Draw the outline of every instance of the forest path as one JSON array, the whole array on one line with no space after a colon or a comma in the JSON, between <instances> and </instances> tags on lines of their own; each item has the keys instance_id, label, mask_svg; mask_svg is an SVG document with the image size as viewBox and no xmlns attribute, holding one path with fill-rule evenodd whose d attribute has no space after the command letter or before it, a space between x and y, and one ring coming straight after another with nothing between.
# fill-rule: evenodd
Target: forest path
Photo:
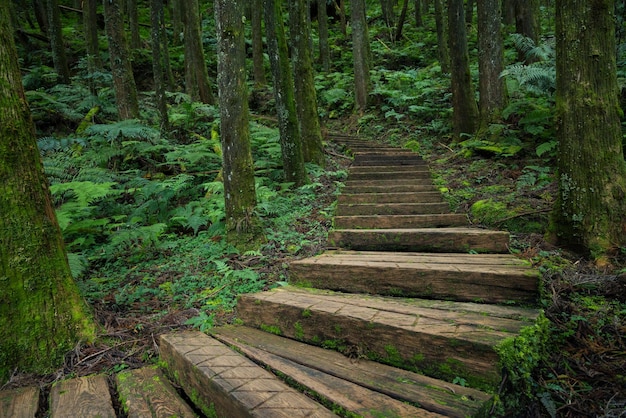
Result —
<instances>
[{"instance_id":1,"label":"forest path","mask_svg":"<svg viewBox=\"0 0 626 418\"><path fill-rule=\"evenodd\" d=\"M53 387L50 397L50 417L115 416L112 400L130 417L170 416L245 417L315 417L338 416L391 417L464 417L484 413L502 378L496 348L505 339L517 336L521 328L533 324L540 311L531 307L538 299L539 272L508 252L509 233L469 227L466 215L452 213L433 184L426 162L413 152L336 134L331 139L345 146L355 158L338 201L333 230L329 234L327 251L317 256L290 263L290 285L240 297L237 309L241 325L215 328L209 336L193 330L160 337L161 362L166 375L184 391L182 399L159 369L149 368L120 373L109 379L110 397L105 376L97 376L68 380ZM0 417L31 416L38 394L25 391L0 394Z\"/></svg>"}]
</instances>

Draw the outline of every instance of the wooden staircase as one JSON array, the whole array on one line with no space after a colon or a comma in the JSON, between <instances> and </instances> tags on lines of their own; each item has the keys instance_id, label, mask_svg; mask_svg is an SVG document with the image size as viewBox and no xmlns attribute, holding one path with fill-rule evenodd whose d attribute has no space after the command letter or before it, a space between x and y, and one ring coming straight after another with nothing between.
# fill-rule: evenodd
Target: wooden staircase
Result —
<instances>
[{"instance_id":1,"label":"wooden staircase","mask_svg":"<svg viewBox=\"0 0 626 418\"><path fill-rule=\"evenodd\" d=\"M140 414L128 412L128 416L191 416L199 414L211 417L315 417L338 416L391 417L465 417L483 414L501 379L496 348L505 339L517 336L521 328L533 324L540 311L528 307L537 302L540 274L525 262L508 253L509 233L469 227L466 215L452 213L432 183L427 165L416 153L344 136L335 136L331 139L346 146L355 159L338 200L334 226L328 237L328 250L315 257L291 262L289 286L239 297L237 312L242 324L216 328L208 336L195 330L160 336L161 359L167 376L181 386L194 410L169 400L166 395L148 396L152 390L138 384L157 381L170 385L155 369L115 379L119 388L140 380L124 390L122 402L128 411L137 404L146 405ZM3 415L3 399L0 391L0 417L33 415Z\"/></svg>"}]
</instances>

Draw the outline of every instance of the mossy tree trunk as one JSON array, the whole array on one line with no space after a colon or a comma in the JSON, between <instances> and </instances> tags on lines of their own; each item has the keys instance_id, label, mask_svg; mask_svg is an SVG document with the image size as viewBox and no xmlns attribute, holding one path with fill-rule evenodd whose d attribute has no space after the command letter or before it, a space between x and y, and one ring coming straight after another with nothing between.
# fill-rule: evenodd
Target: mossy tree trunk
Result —
<instances>
[{"instance_id":1,"label":"mossy tree trunk","mask_svg":"<svg viewBox=\"0 0 626 418\"><path fill-rule=\"evenodd\" d=\"M618 88L616 74L614 0L556 0L556 22L557 84L556 95L558 154L559 192L553 215L553 229L561 243L584 250L597 257L626 246L626 164L624 160L620 119L622 113L618 101Z\"/></svg>"},{"instance_id":2,"label":"mossy tree trunk","mask_svg":"<svg viewBox=\"0 0 626 418\"><path fill-rule=\"evenodd\" d=\"M292 0L290 10L291 58L293 65L296 104L303 147L303 155L305 162L312 162L323 167L325 158L322 142L321 130L319 120L312 62L312 52L310 47L311 29L308 17L308 0Z\"/></svg>"},{"instance_id":3,"label":"mossy tree trunk","mask_svg":"<svg viewBox=\"0 0 626 418\"><path fill-rule=\"evenodd\" d=\"M125 38L121 4L121 0L108 0L103 2L104 6L104 13L105 25L109 47L110 63L114 87L119 118L123 120L126 119L134 119L139 117L139 110L137 90L129 57L128 45Z\"/></svg>"},{"instance_id":4,"label":"mossy tree trunk","mask_svg":"<svg viewBox=\"0 0 626 418\"><path fill-rule=\"evenodd\" d=\"M445 11L441 0L434 0L434 11L436 28L438 57L442 73L450 73L450 57L448 41L448 33L446 23L446 19L444 19Z\"/></svg>"},{"instance_id":5,"label":"mossy tree trunk","mask_svg":"<svg viewBox=\"0 0 626 418\"><path fill-rule=\"evenodd\" d=\"M0 294L0 382L16 368L21 371L48 373L63 363L64 355L80 341L88 341L94 338L95 328L71 275L60 231L52 205L50 194L36 142L34 127L24 93L9 17L8 3L2 2L0 6L0 113L0 212L3 216L0 231L0 280L2 287Z\"/></svg>"},{"instance_id":6,"label":"mossy tree trunk","mask_svg":"<svg viewBox=\"0 0 626 418\"><path fill-rule=\"evenodd\" d=\"M477 0L479 60L480 124L481 130L486 129L490 123L498 122L506 102L506 93L504 81L500 76L504 68L504 56L503 39L501 31L501 0Z\"/></svg>"},{"instance_id":7,"label":"mossy tree trunk","mask_svg":"<svg viewBox=\"0 0 626 418\"><path fill-rule=\"evenodd\" d=\"M453 112L453 129L456 141L460 140L462 135L475 133L478 125L478 109L474 94L474 90L470 73L468 48L467 44L466 23L464 17L464 9L463 0L448 0L448 31L449 49L451 60L450 68Z\"/></svg>"},{"instance_id":8,"label":"mossy tree trunk","mask_svg":"<svg viewBox=\"0 0 626 418\"><path fill-rule=\"evenodd\" d=\"M166 65L163 52L168 46L161 42L167 38L163 35L164 27L164 5L163 0L151 0L150 6L151 8L151 39L153 66L153 73L155 89L155 100L157 109L159 113L160 125L160 131L164 136L169 130L169 122L167 108L167 102L165 93L166 75Z\"/></svg>"},{"instance_id":9,"label":"mossy tree trunk","mask_svg":"<svg viewBox=\"0 0 626 418\"><path fill-rule=\"evenodd\" d=\"M353 63L355 91L355 109L360 113L364 112L367 106L369 94L371 88L370 77L371 55L370 50L368 30L366 15L366 7L365 0L351 0L351 17L352 31L353 53Z\"/></svg>"},{"instance_id":10,"label":"mossy tree trunk","mask_svg":"<svg viewBox=\"0 0 626 418\"><path fill-rule=\"evenodd\" d=\"M70 73L62 33L62 25L60 13L57 0L46 0L48 25L48 35L50 42L51 52L55 71L58 77L58 82L65 84L69 84L70 80Z\"/></svg>"},{"instance_id":11,"label":"mossy tree trunk","mask_svg":"<svg viewBox=\"0 0 626 418\"><path fill-rule=\"evenodd\" d=\"M191 96L193 100L208 104L214 104L215 100L209 80L201 36L201 26L200 12L198 0L184 0L179 3L183 9L184 33L185 78L186 92Z\"/></svg>"},{"instance_id":12,"label":"mossy tree trunk","mask_svg":"<svg viewBox=\"0 0 626 418\"><path fill-rule=\"evenodd\" d=\"M258 239L262 233L254 212L256 201L254 170L250 141L245 60L246 56L245 46L243 16L243 0L215 0L215 16L218 45L218 73L217 80L219 96L220 118L220 129L223 157L223 169L227 238L232 243L236 245L251 243Z\"/></svg>"},{"instance_id":13,"label":"mossy tree trunk","mask_svg":"<svg viewBox=\"0 0 626 418\"><path fill-rule=\"evenodd\" d=\"M299 127L294 94L294 83L288 57L288 49L282 19L282 13L281 0L264 0L265 21L267 46L272 74L280 137L283 164L286 182L292 182L298 187L306 184L308 180L305 168L302 142Z\"/></svg>"},{"instance_id":14,"label":"mossy tree trunk","mask_svg":"<svg viewBox=\"0 0 626 418\"><path fill-rule=\"evenodd\" d=\"M253 67L253 73L254 81L256 86L264 86L267 82L265 73L263 49L262 17L263 4L263 0L250 0L251 6L252 45Z\"/></svg>"},{"instance_id":15,"label":"mossy tree trunk","mask_svg":"<svg viewBox=\"0 0 626 418\"><path fill-rule=\"evenodd\" d=\"M317 14L318 26L319 48L319 61L321 64L324 72L328 73L330 70L330 58L329 35L328 23L327 4L327 0L317 0Z\"/></svg>"}]
</instances>

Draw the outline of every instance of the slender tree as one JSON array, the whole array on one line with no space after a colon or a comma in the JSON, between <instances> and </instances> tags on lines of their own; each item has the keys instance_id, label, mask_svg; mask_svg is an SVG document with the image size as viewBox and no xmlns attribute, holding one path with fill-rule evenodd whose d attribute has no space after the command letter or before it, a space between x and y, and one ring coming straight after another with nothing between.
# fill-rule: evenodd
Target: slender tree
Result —
<instances>
[{"instance_id":1,"label":"slender tree","mask_svg":"<svg viewBox=\"0 0 626 418\"><path fill-rule=\"evenodd\" d=\"M167 102L165 93L166 75L166 67L163 50L167 48L167 44L163 45L162 42L166 37L161 33L164 29L164 5L163 0L151 0L151 39L154 83L155 87L155 101L159 112L160 128L162 134L166 134L169 130L169 122L167 108Z\"/></svg>"},{"instance_id":2,"label":"slender tree","mask_svg":"<svg viewBox=\"0 0 626 418\"><path fill-rule=\"evenodd\" d=\"M183 7L184 30L185 79L186 91L193 99L208 104L214 104L215 100L210 85L202 42L200 24L201 24L198 0L185 0L178 3Z\"/></svg>"},{"instance_id":3,"label":"slender tree","mask_svg":"<svg viewBox=\"0 0 626 418\"><path fill-rule=\"evenodd\" d=\"M474 94L474 90L470 73L468 48L467 44L466 23L464 17L464 13L463 0L448 0L448 13L449 45L451 60L451 82L453 113L453 128L456 139L459 140L462 134L473 134L476 130L478 126L478 109Z\"/></svg>"},{"instance_id":4,"label":"slender tree","mask_svg":"<svg viewBox=\"0 0 626 418\"><path fill-rule=\"evenodd\" d=\"M553 215L553 229L561 242L589 252L596 258L626 245L626 163L624 159L620 118L622 112L619 106L615 50L614 0L556 0L556 21L557 87L556 91L558 155L559 191Z\"/></svg>"},{"instance_id":5,"label":"slender tree","mask_svg":"<svg viewBox=\"0 0 626 418\"><path fill-rule=\"evenodd\" d=\"M328 25L327 2L326 0L317 0L317 11L319 46L319 62L322 64L323 72L330 72L330 54Z\"/></svg>"},{"instance_id":6,"label":"slender tree","mask_svg":"<svg viewBox=\"0 0 626 418\"><path fill-rule=\"evenodd\" d=\"M62 33L62 25L60 13L57 0L46 0L48 27L48 31L54 67L58 77L58 81L63 84L69 84L70 80L70 74Z\"/></svg>"},{"instance_id":7,"label":"slender tree","mask_svg":"<svg viewBox=\"0 0 626 418\"><path fill-rule=\"evenodd\" d=\"M317 101L312 62L312 52L310 47L311 31L309 20L307 19L308 1L304 0L292 0L290 10L291 57L293 65L295 88L296 110L297 110L303 147L304 162L312 162L319 165L323 165L325 160L317 106Z\"/></svg>"},{"instance_id":8,"label":"slender tree","mask_svg":"<svg viewBox=\"0 0 626 418\"><path fill-rule=\"evenodd\" d=\"M403 4L400 15L398 19L398 21L395 35L394 37L396 41L399 41L402 37L402 33L404 24L406 20L407 10L408 12L408 6L409 0L403 0Z\"/></svg>"},{"instance_id":9,"label":"slender tree","mask_svg":"<svg viewBox=\"0 0 626 418\"><path fill-rule=\"evenodd\" d=\"M262 18L263 0L250 0L251 6L252 43L253 67L253 71L254 81L257 86L262 86L266 84L266 80L264 63L263 46Z\"/></svg>"},{"instance_id":10,"label":"slender tree","mask_svg":"<svg viewBox=\"0 0 626 418\"><path fill-rule=\"evenodd\" d=\"M65 354L80 341L89 341L94 338L95 328L71 275L60 230L51 201L47 179L44 173L37 146L34 127L24 93L9 17L8 2L0 2L0 109L0 212L3 216L0 231L0 277L3 281L0 296L0 382L4 380L12 370L46 373L61 365Z\"/></svg>"},{"instance_id":11,"label":"slender tree","mask_svg":"<svg viewBox=\"0 0 626 418\"><path fill-rule=\"evenodd\" d=\"M444 7L441 0L433 0L434 4L436 30L437 34L437 43L438 57L442 73L450 73L450 54L448 42L448 33L446 23L446 19L444 19Z\"/></svg>"},{"instance_id":12,"label":"slender tree","mask_svg":"<svg viewBox=\"0 0 626 418\"><path fill-rule=\"evenodd\" d=\"M171 18L170 17L172 28L172 45L176 46L180 45L183 38L183 21L181 1L184 0L168 0L170 14Z\"/></svg>"},{"instance_id":13,"label":"slender tree","mask_svg":"<svg viewBox=\"0 0 626 418\"><path fill-rule=\"evenodd\" d=\"M465 20L468 25L472 25L473 23L474 12L475 0L465 0Z\"/></svg>"},{"instance_id":14,"label":"slender tree","mask_svg":"<svg viewBox=\"0 0 626 418\"><path fill-rule=\"evenodd\" d=\"M139 16L138 9L137 0L126 0L126 6L127 12L130 37L130 48L135 49L139 49L141 46L141 41L139 29Z\"/></svg>"},{"instance_id":15,"label":"slender tree","mask_svg":"<svg viewBox=\"0 0 626 418\"><path fill-rule=\"evenodd\" d=\"M108 0L104 2L104 12L105 26L109 47L110 62L118 111L118 115L121 120L139 118L139 109L137 91L129 55L128 48L124 34L123 20L121 12L121 0Z\"/></svg>"},{"instance_id":16,"label":"slender tree","mask_svg":"<svg viewBox=\"0 0 626 418\"><path fill-rule=\"evenodd\" d=\"M88 72L91 76L102 68L102 63L99 46L97 20L97 0L85 0L82 5L83 15L83 25L87 49L87 58ZM92 93L95 94L95 88L92 78L89 83Z\"/></svg>"},{"instance_id":17,"label":"slender tree","mask_svg":"<svg viewBox=\"0 0 626 418\"><path fill-rule=\"evenodd\" d=\"M353 61L355 92L355 99L356 111L363 113L367 106L370 87L370 59L371 53L369 47L369 42L365 0L351 0L351 13L353 52Z\"/></svg>"},{"instance_id":18,"label":"slender tree","mask_svg":"<svg viewBox=\"0 0 626 418\"><path fill-rule=\"evenodd\" d=\"M288 52L286 39L282 22L281 0L264 0L265 21L267 45L274 87L274 91L280 136L283 164L286 181L295 183L297 187L304 185L308 181L304 163L303 147L299 127L294 96L294 84L292 74L288 60Z\"/></svg>"},{"instance_id":19,"label":"slender tree","mask_svg":"<svg viewBox=\"0 0 626 418\"><path fill-rule=\"evenodd\" d=\"M540 33L539 14L539 0L513 0L514 6L514 15L516 32L532 40L536 46L539 42ZM519 61L529 63L531 63L533 59L525 56L524 51L518 51L518 57Z\"/></svg>"},{"instance_id":20,"label":"slender tree","mask_svg":"<svg viewBox=\"0 0 626 418\"><path fill-rule=\"evenodd\" d=\"M423 26L422 7L422 0L414 0L414 13L415 27L419 27Z\"/></svg>"}]
</instances>

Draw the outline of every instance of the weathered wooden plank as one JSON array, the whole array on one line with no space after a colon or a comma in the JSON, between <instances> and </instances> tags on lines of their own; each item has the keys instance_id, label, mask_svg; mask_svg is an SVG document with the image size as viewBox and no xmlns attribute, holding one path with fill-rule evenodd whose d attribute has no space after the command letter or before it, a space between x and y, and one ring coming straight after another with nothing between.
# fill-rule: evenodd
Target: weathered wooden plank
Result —
<instances>
[{"instance_id":1,"label":"weathered wooden plank","mask_svg":"<svg viewBox=\"0 0 626 418\"><path fill-rule=\"evenodd\" d=\"M91 418L112 418L116 417L112 404L109 388L106 375L96 375L66 380L59 382L52 387L50 395L51 415L52 418L74 418L78 417Z\"/></svg>"},{"instance_id":2,"label":"weathered wooden plank","mask_svg":"<svg viewBox=\"0 0 626 418\"><path fill-rule=\"evenodd\" d=\"M392 398L420 405L425 410L451 417L465 417L474 415L484 402L489 401L490 395L477 390L460 386L386 365L363 359L353 360L339 353L277 336L245 326L218 327L212 331L218 339L242 349L247 346L256 348L353 383L368 389L388 395Z\"/></svg>"},{"instance_id":3,"label":"weathered wooden plank","mask_svg":"<svg viewBox=\"0 0 626 418\"><path fill-rule=\"evenodd\" d=\"M144 367L144 368L121 372L116 375L117 386L121 404L129 418L167 418L171 417L188 418L197 417L189 405L185 403L162 373L162 372L154 367Z\"/></svg>"},{"instance_id":4,"label":"weathered wooden plank","mask_svg":"<svg viewBox=\"0 0 626 418\"><path fill-rule=\"evenodd\" d=\"M35 387L24 387L15 389L0 391L0 418L34 418L36 415L39 408L39 388Z\"/></svg>"},{"instance_id":5,"label":"weathered wooden plank","mask_svg":"<svg viewBox=\"0 0 626 418\"><path fill-rule=\"evenodd\" d=\"M420 228L418 229L340 229L331 231L328 236L328 241L331 246L342 248L367 251L421 251L459 253L466 253L472 251L483 253L493 252L498 253L507 253L509 248L509 232L471 228Z\"/></svg>"},{"instance_id":6,"label":"weathered wooden plank","mask_svg":"<svg viewBox=\"0 0 626 418\"><path fill-rule=\"evenodd\" d=\"M225 343L235 347L241 352L259 364L262 364L288 377L311 392L348 411L363 417L422 417L427 418L444 417L438 413L415 407L373 390L364 387L338 376L325 373L323 365L318 364L313 366L303 364L302 359L296 360L285 358L282 353L273 353L248 343L243 343L240 335L222 333L217 329L214 336ZM301 344L301 357L310 356L309 351L314 348ZM271 339L280 337L257 331L257 334L264 334ZM246 327L236 327L240 331L244 329L256 331ZM261 338L261 344L268 339ZM323 361L328 361L317 357Z\"/></svg>"},{"instance_id":7,"label":"weathered wooden plank","mask_svg":"<svg viewBox=\"0 0 626 418\"><path fill-rule=\"evenodd\" d=\"M160 336L161 359L168 365L168 372L198 404L206 415L234 418L243 417L334 417L335 415L306 396L289 387L269 372L217 340L197 331L189 331L180 333Z\"/></svg>"},{"instance_id":8,"label":"weathered wooden plank","mask_svg":"<svg viewBox=\"0 0 626 418\"><path fill-rule=\"evenodd\" d=\"M372 185L361 185L361 182L350 182L342 188L341 192L347 194L374 193L410 193L433 192L439 192L435 186L431 184L396 184Z\"/></svg>"},{"instance_id":9,"label":"weathered wooden plank","mask_svg":"<svg viewBox=\"0 0 626 418\"><path fill-rule=\"evenodd\" d=\"M441 214L450 212L449 204L444 202L439 203L401 203L379 204L338 204L336 208L336 215L341 216L366 215L405 215L428 214Z\"/></svg>"},{"instance_id":10,"label":"weathered wooden plank","mask_svg":"<svg viewBox=\"0 0 626 418\"><path fill-rule=\"evenodd\" d=\"M369 203L439 203L443 201L442 198L441 193L437 191L400 193L348 193L344 191L338 197L338 203L342 204Z\"/></svg>"},{"instance_id":11,"label":"weathered wooden plank","mask_svg":"<svg viewBox=\"0 0 626 418\"><path fill-rule=\"evenodd\" d=\"M432 186L432 180L428 178L416 178L414 179L403 179L389 180L381 179L359 180L353 180L349 179L344 182L345 187L365 187L374 186L383 187L406 186Z\"/></svg>"},{"instance_id":12,"label":"weathered wooden plank","mask_svg":"<svg viewBox=\"0 0 626 418\"><path fill-rule=\"evenodd\" d=\"M431 180L431 173L426 170L412 170L408 171L389 171L367 172L353 172L351 170L348 174L348 179L352 181L359 180L391 180L426 179Z\"/></svg>"},{"instance_id":13,"label":"weathered wooden plank","mask_svg":"<svg viewBox=\"0 0 626 418\"><path fill-rule=\"evenodd\" d=\"M335 229L357 229L359 228L368 229L414 228L464 226L468 224L467 216L464 214L445 213L447 214L400 215L365 215L343 216L335 216L333 220Z\"/></svg>"},{"instance_id":14,"label":"weathered wooden plank","mask_svg":"<svg viewBox=\"0 0 626 418\"><path fill-rule=\"evenodd\" d=\"M426 166L419 166L419 167L407 165L386 164L382 164L377 166L370 165L366 166L356 165L352 165L349 169L349 174L362 173L398 172L417 172L424 173L422 172L430 173Z\"/></svg>"}]
</instances>

